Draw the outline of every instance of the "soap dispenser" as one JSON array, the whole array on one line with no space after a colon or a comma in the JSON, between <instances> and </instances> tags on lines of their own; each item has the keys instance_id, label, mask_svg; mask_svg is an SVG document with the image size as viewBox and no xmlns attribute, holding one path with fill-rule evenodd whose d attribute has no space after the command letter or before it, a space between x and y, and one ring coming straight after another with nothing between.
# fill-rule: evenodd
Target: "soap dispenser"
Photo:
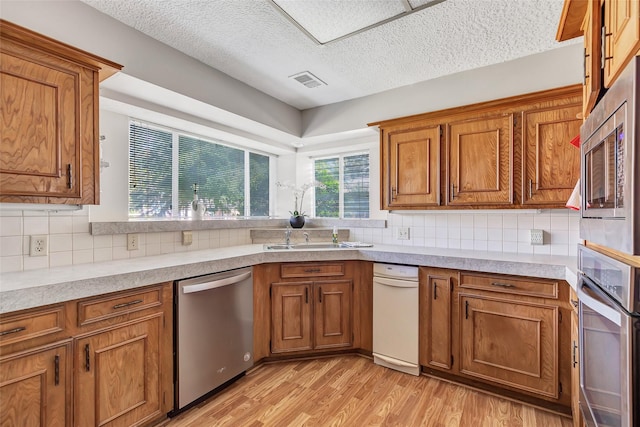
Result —
<instances>
[{"instance_id":1,"label":"soap dispenser","mask_svg":"<svg viewBox=\"0 0 640 427\"><path fill-rule=\"evenodd\" d=\"M332 240L333 244L338 244L338 231L336 226L334 226L333 229L332 236Z\"/></svg>"}]
</instances>

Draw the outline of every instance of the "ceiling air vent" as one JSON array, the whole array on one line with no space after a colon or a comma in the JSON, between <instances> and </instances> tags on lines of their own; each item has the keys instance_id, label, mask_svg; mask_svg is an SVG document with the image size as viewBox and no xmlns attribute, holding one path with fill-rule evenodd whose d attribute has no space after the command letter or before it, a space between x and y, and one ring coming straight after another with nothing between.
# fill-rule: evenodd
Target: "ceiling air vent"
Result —
<instances>
[{"instance_id":1,"label":"ceiling air vent","mask_svg":"<svg viewBox=\"0 0 640 427\"><path fill-rule=\"evenodd\" d=\"M299 73L288 77L290 77L309 88L313 88L321 86L327 84L321 80L311 73L306 71Z\"/></svg>"}]
</instances>

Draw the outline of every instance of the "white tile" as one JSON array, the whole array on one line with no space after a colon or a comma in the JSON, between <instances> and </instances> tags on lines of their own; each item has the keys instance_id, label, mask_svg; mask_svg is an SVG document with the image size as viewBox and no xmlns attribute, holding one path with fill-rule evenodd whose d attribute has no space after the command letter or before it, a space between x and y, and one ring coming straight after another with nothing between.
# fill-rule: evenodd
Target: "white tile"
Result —
<instances>
[{"instance_id":1,"label":"white tile","mask_svg":"<svg viewBox=\"0 0 640 427\"><path fill-rule=\"evenodd\" d=\"M529 254L533 254L533 246L528 243L518 243L518 245L517 252L520 253Z\"/></svg>"},{"instance_id":2,"label":"white tile","mask_svg":"<svg viewBox=\"0 0 640 427\"><path fill-rule=\"evenodd\" d=\"M139 246L139 249L131 251L129 251L129 257L132 258L141 258L147 256L146 251L147 246L145 245L141 245L143 246Z\"/></svg>"},{"instance_id":3,"label":"white tile","mask_svg":"<svg viewBox=\"0 0 640 427\"><path fill-rule=\"evenodd\" d=\"M442 239L436 239L435 242L435 247L440 248L448 248L448 240L444 238Z\"/></svg>"},{"instance_id":4,"label":"white tile","mask_svg":"<svg viewBox=\"0 0 640 427\"><path fill-rule=\"evenodd\" d=\"M107 248L111 249L113 246L113 236L111 235L96 235L98 236L93 236L93 245L94 249L100 249Z\"/></svg>"},{"instance_id":5,"label":"white tile","mask_svg":"<svg viewBox=\"0 0 640 427\"><path fill-rule=\"evenodd\" d=\"M36 235L49 234L49 217L44 217L38 216L36 217L26 217L23 219L24 235Z\"/></svg>"},{"instance_id":6,"label":"white tile","mask_svg":"<svg viewBox=\"0 0 640 427\"><path fill-rule=\"evenodd\" d=\"M127 250L126 247L113 247L112 250L112 256L113 260L125 259L129 259L130 257L130 251Z\"/></svg>"},{"instance_id":7,"label":"white tile","mask_svg":"<svg viewBox=\"0 0 640 427\"><path fill-rule=\"evenodd\" d=\"M461 240L459 239L455 239L449 238L448 241L448 248L455 249L460 249L461 247Z\"/></svg>"},{"instance_id":8,"label":"white tile","mask_svg":"<svg viewBox=\"0 0 640 427\"><path fill-rule=\"evenodd\" d=\"M530 245L531 240L531 236L530 229L522 229L518 230L518 242L523 243L527 243L525 244Z\"/></svg>"},{"instance_id":9,"label":"white tile","mask_svg":"<svg viewBox=\"0 0 640 427\"><path fill-rule=\"evenodd\" d=\"M112 235L112 247L118 247L120 248L125 247L126 249L127 243L127 235L125 234L115 234L117 235Z\"/></svg>"},{"instance_id":10,"label":"white tile","mask_svg":"<svg viewBox=\"0 0 640 427\"><path fill-rule=\"evenodd\" d=\"M494 228L489 228L487 232L488 234L488 241L500 241L500 243L503 239L503 231L500 227L500 229Z\"/></svg>"},{"instance_id":11,"label":"white tile","mask_svg":"<svg viewBox=\"0 0 640 427\"><path fill-rule=\"evenodd\" d=\"M553 216L553 214L550 218L550 230L568 230L569 228L569 218L566 216Z\"/></svg>"},{"instance_id":12,"label":"white tile","mask_svg":"<svg viewBox=\"0 0 640 427\"><path fill-rule=\"evenodd\" d=\"M174 253L175 251L174 246L175 246L173 242L162 242L160 246L161 253L163 254Z\"/></svg>"},{"instance_id":13,"label":"white tile","mask_svg":"<svg viewBox=\"0 0 640 427\"><path fill-rule=\"evenodd\" d=\"M49 256L43 256L35 257L23 256L23 268L25 271L29 270L49 268Z\"/></svg>"},{"instance_id":14,"label":"white tile","mask_svg":"<svg viewBox=\"0 0 640 427\"><path fill-rule=\"evenodd\" d=\"M230 242L228 237L224 238L225 237L221 237L220 240L220 247L228 247L230 246Z\"/></svg>"},{"instance_id":15,"label":"white tile","mask_svg":"<svg viewBox=\"0 0 640 427\"><path fill-rule=\"evenodd\" d=\"M503 250L503 242L501 241L493 241L489 240L487 243L487 250L492 251L498 252L502 252Z\"/></svg>"},{"instance_id":16,"label":"white tile","mask_svg":"<svg viewBox=\"0 0 640 427\"><path fill-rule=\"evenodd\" d=\"M553 244L549 245L551 249L551 255L565 256L569 255L568 245L566 244Z\"/></svg>"},{"instance_id":17,"label":"white tile","mask_svg":"<svg viewBox=\"0 0 640 427\"><path fill-rule=\"evenodd\" d=\"M21 210L0 210L0 218L9 217L22 217L23 215L23 211Z\"/></svg>"},{"instance_id":18,"label":"white tile","mask_svg":"<svg viewBox=\"0 0 640 427\"><path fill-rule=\"evenodd\" d=\"M23 255L15 256L0 257L0 272L5 273L19 271L23 271Z\"/></svg>"},{"instance_id":19,"label":"white tile","mask_svg":"<svg viewBox=\"0 0 640 427\"><path fill-rule=\"evenodd\" d=\"M461 214L460 217L460 226L464 228L465 227L473 227L474 223L473 218L474 218L473 214Z\"/></svg>"},{"instance_id":20,"label":"white tile","mask_svg":"<svg viewBox=\"0 0 640 427\"><path fill-rule=\"evenodd\" d=\"M152 245L147 245L145 249L146 251L146 256L160 255L161 253L161 246L158 244L154 244Z\"/></svg>"},{"instance_id":21,"label":"white tile","mask_svg":"<svg viewBox=\"0 0 640 427\"><path fill-rule=\"evenodd\" d=\"M460 227L461 225L461 215L459 214L448 214L447 217L447 223L448 227Z\"/></svg>"},{"instance_id":22,"label":"white tile","mask_svg":"<svg viewBox=\"0 0 640 427\"><path fill-rule=\"evenodd\" d=\"M504 228L502 232L502 237L503 241L507 242L517 242L518 240L518 230L514 228Z\"/></svg>"},{"instance_id":23,"label":"white tile","mask_svg":"<svg viewBox=\"0 0 640 427\"><path fill-rule=\"evenodd\" d=\"M453 228L449 228L448 231L448 237L449 239L453 239L460 240L461 236L461 230L459 227L455 227Z\"/></svg>"},{"instance_id":24,"label":"white tile","mask_svg":"<svg viewBox=\"0 0 640 427\"><path fill-rule=\"evenodd\" d=\"M534 215L534 221L533 228L537 229L548 230L550 229L551 225L551 219L549 215L547 214L537 214L539 215Z\"/></svg>"},{"instance_id":25,"label":"white tile","mask_svg":"<svg viewBox=\"0 0 640 427\"><path fill-rule=\"evenodd\" d=\"M175 233L171 232L162 232L160 238L161 236L161 243L175 243L174 236Z\"/></svg>"},{"instance_id":26,"label":"white tile","mask_svg":"<svg viewBox=\"0 0 640 427\"><path fill-rule=\"evenodd\" d=\"M413 246L420 247L424 247L425 245L425 239L423 238L417 238L413 240Z\"/></svg>"},{"instance_id":27,"label":"white tile","mask_svg":"<svg viewBox=\"0 0 640 427\"><path fill-rule=\"evenodd\" d=\"M547 255L551 254L551 245L538 245L533 247L534 249L534 254L539 255Z\"/></svg>"},{"instance_id":28,"label":"white tile","mask_svg":"<svg viewBox=\"0 0 640 427\"><path fill-rule=\"evenodd\" d=\"M551 245L558 244L567 245L570 239L569 240L569 235L568 231L564 230L562 231L552 231L550 234L550 243Z\"/></svg>"},{"instance_id":29,"label":"white tile","mask_svg":"<svg viewBox=\"0 0 640 427\"><path fill-rule=\"evenodd\" d=\"M110 261L113 259L112 248L110 247L103 247L99 248L94 248L94 262L101 262Z\"/></svg>"},{"instance_id":30,"label":"white tile","mask_svg":"<svg viewBox=\"0 0 640 427\"><path fill-rule=\"evenodd\" d=\"M49 219L49 234L69 234L73 232L73 216L50 216Z\"/></svg>"},{"instance_id":31,"label":"white tile","mask_svg":"<svg viewBox=\"0 0 640 427\"><path fill-rule=\"evenodd\" d=\"M522 214L518 216L518 229L525 230L529 230L533 228L534 221L533 216L533 215L526 214Z\"/></svg>"},{"instance_id":32,"label":"white tile","mask_svg":"<svg viewBox=\"0 0 640 427\"><path fill-rule=\"evenodd\" d=\"M503 229L504 228L518 228L518 215L516 214L506 214L502 216Z\"/></svg>"},{"instance_id":33,"label":"white tile","mask_svg":"<svg viewBox=\"0 0 640 427\"><path fill-rule=\"evenodd\" d=\"M34 210L36 211L24 210L23 212L23 216L26 217L48 217L49 215L50 214L46 211Z\"/></svg>"},{"instance_id":34,"label":"white tile","mask_svg":"<svg viewBox=\"0 0 640 427\"><path fill-rule=\"evenodd\" d=\"M146 244L149 245L159 245L161 242L161 237L162 233L146 233Z\"/></svg>"},{"instance_id":35,"label":"white tile","mask_svg":"<svg viewBox=\"0 0 640 427\"><path fill-rule=\"evenodd\" d=\"M517 253L518 251L518 246L517 242L503 241L502 244L502 250L503 252L512 253Z\"/></svg>"},{"instance_id":36,"label":"white tile","mask_svg":"<svg viewBox=\"0 0 640 427\"><path fill-rule=\"evenodd\" d=\"M435 238L436 236L436 228L434 227L425 227L425 238Z\"/></svg>"},{"instance_id":37,"label":"white tile","mask_svg":"<svg viewBox=\"0 0 640 427\"><path fill-rule=\"evenodd\" d=\"M67 251L63 252L57 252L49 254L49 267L56 267L69 266L73 264L73 255L72 251Z\"/></svg>"},{"instance_id":38,"label":"white tile","mask_svg":"<svg viewBox=\"0 0 640 427\"><path fill-rule=\"evenodd\" d=\"M476 228L478 227L474 228L474 240L479 241L487 241L488 239L488 229L486 228Z\"/></svg>"},{"instance_id":39,"label":"white tile","mask_svg":"<svg viewBox=\"0 0 640 427\"><path fill-rule=\"evenodd\" d=\"M474 246L474 241L470 239L462 239L461 242L460 249L471 250L473 250Z\"/></svg>"},{"instance_id":40,"label":"white tile","mask_svg":"<svg viewBox=\"0 0 640 427\"><path fill-rule=\"evenodd\" d=\"M487 228L488 224L488 219L487 214L474 214L474 227L479 228L477 227L483 228Z\"/></svg>"},{"instance_id":41,"label":"white tile","mask_svg":"<svg viewBox=\"0 0 640 427\"><path fill-rule=\"evenodd\" d=\"M474 240L474 250L480 250L484 251L488 250L488 242L486 241Z\"/></svg>"},{"instance_id":42,"label":"white tile","mask_svg":"<svg viewBox=\"0 0 640 427\"><path fill-rule=\"evenodd\" d=\"M473 240L474 236L474 231L473 227L461 227L460 232L460 238L462 239L466 239Z\"/></svg>"},{"instance_id":43,"label":"white tile","mask_svg":"<svg viewBox=\"0 0 640 427\"><path fill-rule=\"evenodd\" d=\"M503 227L502 222L503 224L503 216L500 214L494 213L492 213L487 215L487 227L490 228L501 228Z\"/></svg>"},{"instance_id":44,"label":"white tile","mask_svg":"<svg viewBox=\"0 0 640 427\"><path fill-rule=\"evenodd\" d=\"M19 256L23 254L23 236L6 236L4 237L0 237L0 257L6 257Z\"/></svg>"},{"instance_id":45,"label":"white tile","mask_svg":"<svg viewBox=\"0 0 640 427\"><path fill-rule=\"evenodd\" d=\"M436 228L446 228L448 225L448 216L445 214L436 214L435 220L435 224Z\"/></svg>"},{"instance_id":46,"label":"white tile","mask_svg":"<svg viewBox=\"0 0 640 427\"><path fill-rule=\"evenodd\" d=\"M441 239L446 240L448 237L448 231L446 226L444 227L436 227L435 230L435 235L436 239Z\"/></svg>"},{"instance_id":47,"label":"white tile","mask_svg":"<svg viewBox=\"0 0 640 427\"><path fill-rule=\"evenodd\" d=\"M436 247L436 239L434 238L425 238L425 247L432 247L430 248Z\"/></svg>"},{"instance_id":48,"label":"white tile","mask_svg":"<svg viewBox=\"0 0 640 427\"><path fill-rule=\"evenodd\" d=\"M90 227L89 223L88 216L74 216L72 221L73 233L89 233L90 231Z\"/></svg>"},{"instance_id":49,"label":"white tile","mask_svg":"<svg viewBox=\"0 0 640 427\"><path fill-rule=\"evenodd\" d=\"M49 236L49 249L51 253L58 252L65 252L73 250L73 234L56 234Z\"/></svg>"},{"instance_id":50,"label":"white tile","mask_svg":"<svg viewBox=\"0 0 640 427\"><path fill-rule=\"evenodd\" d=\"M93 263L93 249L83 249L79 250L73 250L73 264L75 265L82 264L86 264Z\"/></svg>"},{"instance_id":51,"label":"white tile","mask_svg":"<svg viewBox=\"0 0 640 427\"><path fill-rule=\"evenodd\" d=\"M29 255L30 249L30 236L26 235L21 237L23 242L22 245L22 254L25 255Z\"/></svg>"},{"instance_id":52,"label":"white tile","mask_svg":"<svg viewBox=\"0 0 640 427\"><path fill-rule=\"evenodd\" d=\"M73 233L73 251L93 249L93 236L87 233ZM75 260L73 264L76 264Z\"/></svg>"},{"instance_id":53,"label":"white tile","mask_svg":"<svg viewBox=\"0 0 640 427\"><path fill-rule=\"evenodd\" d=\"M424 221L425 227L435 227L436 225L436 215L432 213L430 214L426 214L424 218Z\"/></svg>"}]
</instances>

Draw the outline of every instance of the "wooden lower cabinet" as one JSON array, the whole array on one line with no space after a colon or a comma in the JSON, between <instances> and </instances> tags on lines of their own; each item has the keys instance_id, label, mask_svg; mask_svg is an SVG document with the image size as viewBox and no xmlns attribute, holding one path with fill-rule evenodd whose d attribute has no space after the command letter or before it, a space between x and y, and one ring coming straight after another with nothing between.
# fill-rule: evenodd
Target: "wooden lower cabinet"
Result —
<instances>
[{"instance_id":1,"label":"wooden lower cabinet","mask_svg":"<svg viewBox=\"0 0 640 427\"><path fill-rule=\"evenodd\" d=\"M353 346L352 319L352 280L324 280L316 282L299 282L273 283L271 287L272 313L271 353L292 352L310 350L346 348Z\"/></svg>"},{"instance_id":2,"label":"wooden lower cabinet","mask_svg":"<svg viewBox=\"0 0 640 427\"><path fill-rule=\"evenodd\" d=\"M454 283L457 279L457 274L446 270L431 269L420 267L420 286L419 292L420 298L420 337L422 344L419 350L420 365L451 371L453 362L452 335L452 312L451 299Z\"/></svg>"},{"instance_id":3,"label":"wooden lower cabinet","mask_svg":"<svg viewBox=\"0 0 640 427\"><path fill-rule=\"evenodd\" d=\"M72 426L71 407L69 403L71 394L71 339L37 348L0 357L0 426L32 426L53 427Z\"/></svg>"},{"instance_id":4,"label":"wooden lower cabinet","mask_svg":"<svg viewBox=\"0 0 640 427\"><path fill-rule=\"evenodd\" d=\"M534 303L463 294L459 299L460 346L461 350L460 373L466 375L501 384L520 390L555 399L559 397L558 364L559 357L558 340L558 308Z\"/></svg>"},{"instance_id":5,"label":"wooden lower cabinet","mask_svg":"<svg viewBox=\"0 0 640 427\"><path fill-rule=\"evenodd\" d=\"M162 327L162 314L157 314L150 317L139 320L76 340L75 345L75 419L77 425L88 426L130 426L143 424L163 415L162 409L163 393L160 368Z\"/></svg>"}]
</instances>

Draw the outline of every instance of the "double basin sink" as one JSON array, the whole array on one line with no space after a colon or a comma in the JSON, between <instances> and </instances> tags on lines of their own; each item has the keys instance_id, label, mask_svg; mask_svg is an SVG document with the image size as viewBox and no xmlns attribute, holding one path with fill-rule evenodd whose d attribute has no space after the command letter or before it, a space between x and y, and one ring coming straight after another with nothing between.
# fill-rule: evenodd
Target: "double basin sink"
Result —
<instances>
[{"instance_id":1,"label":"double basin sink","mask_svg":"<svg viewBox=\"0 0 640 427\"><path fill-rule=\"evenodd\" d=\"M371 247L374 245L370 244L365 244L357 242L344 242L340 243L322 242L316 243L290 243L292 244L281 243L265 244L264 247L265 250L291 250L314 249L323 249L346 248Z\"/></svg>"}]
</instances>

